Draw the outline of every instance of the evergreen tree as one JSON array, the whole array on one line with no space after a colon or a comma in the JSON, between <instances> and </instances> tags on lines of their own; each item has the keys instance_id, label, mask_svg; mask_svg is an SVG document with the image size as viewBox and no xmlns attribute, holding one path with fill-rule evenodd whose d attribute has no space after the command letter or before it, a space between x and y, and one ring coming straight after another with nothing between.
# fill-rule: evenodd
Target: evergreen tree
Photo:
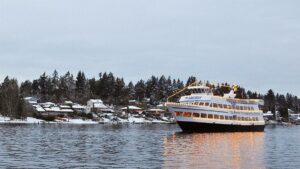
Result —
<instances>
[{"instance_id":1,"label":"evergreen tree","mask_svg":"<svg viewBox=\"0 0 300 169\"><path fill-rule=\"evenodd\" d=\"M269 92L264 96L264 111L271 111L273 114L275 118L275 106L276 102L274 93L271 89L267 91Z\"/></svg>"},{"instance_id":2,"label":"evergreen tree","mask_svg":"<svg viewBox=\"0 0 300 169\"><path fill-rule=\"evenodd\" d=\"M128 96L130 100L136 99L135 98L135 88L132 82L129 82L127 89L128 91Z\"/></svg>"},{"instance_id":3,"label":"evergreen tree","mask_svg":"<svg viewBox=\"0 0 300 169\"><path fill-rule=\"evenodd\" d=\"M286 99L284 95L278 95L277 100L276 98L278 106L278 111L279 111L281 116L286 119L288 119L288 110L287 103Z\"/></svg>"},{"instance_id":4,"label":"evergreen tree","mask_svg":"<svg viewBox=\"0 0 300 169\"><path fill-rule=\"evenodd\" d=\"M188 86L197 81L196 77L192 76L190 76L187 81L186 86Z\"/></svg>"},{"instance_id":5,"label":"evergreen tree","mask_svg":"<svg viewBox=\"0 0 300 169\"><path fill-rule=\"evenodd\" d=\"M9 79L9 77L7 76L2 84L0 89L1 103L1 114L12 118L17 118L21 117L18 115L23 114L23 110L22 109L18 109L20 108L19 104L20 105L24 103L20 102L21 97L19 93L19 88L18 83L16 79Z\"/></svg>"},{"instance_id":6,"label":"evergreen tree","mask_svg":"<svg viewBox=\"0 0 300 169\"><path fill-rule=\"evenodd\" d=\"M89 98L96 98L97 97L96 94L97 87L97 83L95 78L91 78L93 79L89 79L88 82L90 89L90 93Z\"/></svg>"},{"instance_id":7,"label":"evergreen tree","mask_svg":"<svg viewBox=\"0 0 300 169\"><path fill-rule=\"evenodd\" d=\"M142 80L140 80L140 82L139 80L135 86L135 94L136 100L140 101L144 101L143 100L145 97L146 91L145 82Z\"/></svg>"},{"instance_id":8,"label":"evergreen tree","mask_svg":"<svg viewBox=\"0 0 300 169\"><path fill-rule=\"evenodd\" d=\"M45 72L40 76L40 77L38 81L38 86L40 94L41 100L42 101L47 101L48 99L48 95L47 97L48 92L47 85L48 87L47 82L47 78L48 78Z\"/></svg>"},{"instance_id":9,"label":"evergreen tree","mask_svg":"<svg viewBox=\"0 0 300 169\"><path fill-rule=\"evenodd\" d=\"M76 81L75 83L76 87L75 90L76 94L75 95L76 101L78 101L78 102L83 104L84 103L85 103L87 99L86 94L85 96L87 89L86 91L87 87L87 82L84 72L79 71L77 75Z\"/></svg>"},{"instance_id":10,"label":"evergreen tree","mask_svg":"<svg viewBox=\"0 0 300 169\"><path fill-rule=\"evenodd\" d=\"M114 104L118 105L123 104L124 104L128 101L125 99L129 97L126 96L125 84L123 78L116 78L115 85L114 93L113 94L114 100Z\"/></svg>"},{"instance_id":11,"label":"evergreen tree","mask_svg":"<svg viewBox=\"0 0 300 169\"><path fill-rule=\"evenodd\" d=\"M33 90L33 83L28 80L25 80L27 81L21 83L20 90L21 94L24 96L30 96L34 95Z\"/></svg>"}]
</instances>

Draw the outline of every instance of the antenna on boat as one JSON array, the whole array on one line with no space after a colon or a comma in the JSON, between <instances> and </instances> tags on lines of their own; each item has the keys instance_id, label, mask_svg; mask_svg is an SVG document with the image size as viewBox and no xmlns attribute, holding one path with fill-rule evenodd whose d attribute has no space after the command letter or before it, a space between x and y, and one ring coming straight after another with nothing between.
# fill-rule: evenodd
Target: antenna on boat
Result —
<instances>
[{"instance_id":1,"label":"antenna on boat","mask_svg":"<svg viewBox=\"0 0 300 169\"><path fill-rule=\"evenodd\" d=\"M197 79L196 81L187 86L180 90L171 95L172 96L167 97L167 103L169 100L170 99L177 95L181 93L190 87L198 83Z\"/></svg>"}]
</instances>

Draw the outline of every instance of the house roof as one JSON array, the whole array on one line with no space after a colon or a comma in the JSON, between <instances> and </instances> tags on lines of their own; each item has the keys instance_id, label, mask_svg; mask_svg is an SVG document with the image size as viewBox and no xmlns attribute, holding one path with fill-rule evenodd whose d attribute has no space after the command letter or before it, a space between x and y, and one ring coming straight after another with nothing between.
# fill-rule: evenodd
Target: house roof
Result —
<instances>
[{"instance_id":1,"label":"house roof","mask_svg":"<svg viewBox=\"0 0 300 169\"><path fill-rule=\"evenodd\" d=\"M128 110L126 109L133 110L142 110L142 109L136 106L129 106L127 107L123 107L122 110Z\"/></svg>"},{"instance_id":2,"label":"house roof","mask_svg":"<svg viewBox=\"0 0 300 169\"><path fill-rule=\"evenodd\" d=\"M87 102L98 103L102 103L104 102L100 99L91 99Z\"/></svg>"},{"instance_id":3,"label":"house roof","mask_svg":"<svg viewBox=\"0 0 300 169\"><path fill-rule=\"evenodd\" d=\"M77 105L72 105L72 108L75 109L82 109L86 108L86 107L82 105L76 104Z\"/></svg>"}]
</instances>

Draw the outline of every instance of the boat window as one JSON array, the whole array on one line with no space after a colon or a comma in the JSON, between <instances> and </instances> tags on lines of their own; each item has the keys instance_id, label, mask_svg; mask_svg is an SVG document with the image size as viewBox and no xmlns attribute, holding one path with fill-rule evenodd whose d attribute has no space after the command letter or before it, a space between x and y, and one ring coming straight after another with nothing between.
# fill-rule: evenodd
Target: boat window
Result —
<instances>
[{"instance_id":1,"label":"boat window","mask_svg":"<svg viewBox=\"0 0 300 169\"><path fill-rule=\"evenodd\" d=\"M229 116L229 120L235 120L236 120L236 116L235 119L232 117L234 116Z\"/></svg>"},{"instance_id":2,"label":"boat window","mask_svg":"<svg viewBox=\"0 0 300 169\"><path fill-rule=\"evenodd\" d=\"M237 120L241 121L241 117L237 117Z\"/></svg>"},{"instance_id":3,"label":"boat window","mask_svg":"<svg viewBox=\"0 0 300 169\"><path fill-rule=\"evenodd\" d=\"M240 110L240 107L239 106L235 106L236 111L237 110Z\"/></svg>"},{"instance_id":4,"label":"boat window","mask_svg":"<svg viewBox=\"0 0 300 169\"><path fill-rule=\"evenodd\" d=\"M218 104L214 103L213 102L212 107L217 107L217 105Z\"/></svg>"},{"instance_id":5,"label":"boat window","mask_svg":"<svg viewBox=\"0 0 300 169\"><path fill-rule=\"evenodd\" d=\"M189 112L185 112L184 115L184 117L191 117L191 114L193 113Z\"/></svg>"},{"instance_id":6,"label":"boat window","mask_svg":"<svg viewBox=\"0 0 300 169\"><path fill-rule=\"evenodd\" d=\"M208 118L212 119L213 117L213 115L212 114L208 114Z\"/></svg>"},{"instance_id":7,"label":"boat window","mask_svg":"<svg viewBox=\"0 0 300 169\"><path fill-rule=\"evenodd\" d=\"M176 112L176 116L182 116L183 112Z\"/></svg>"},{"instance_id":8,"label":"boat window","mask_svg":"<svg viewBox=\"0 0 300 169\"><path fill-rule=\"evenodd\" d=\"M225 120L229 120L229 116L225 116Z\"/></svg>"},{"instance_id":9,"label":"boat window","mask_svg":"<svg viewBox=\"0 0 300 169\"><path fill-rule=\"evenodd\" d=\"M223 105L222 104L218 104L218 108L223 108Z\"/></svg>"},{"instance_id":10,"label":"boat window","mask_svg":"<svg viewBox=\"0 0 300 169\"><path fill-rule=\"evenodd\" d=\"M193 113L193 117L199 118L200 117L199 113Z\"/></svg>"},{"instance_id":11,"label":"boat window","mask_svg":"<svg viewBox=\"0 0 300 169\"><path fill-rule=\"evenodd\" d=\"M258 117L255 117L256 121L259 121Z\"/></svg>"},{"instance_id":12,"label":"boat window","mask_svg":"<svg viewBox=\"0 0 300 169\"><path fill-rule=\"evenodd\" d=\"M245 117L241 117L241 120L244 121L245 121Z\"/></svg>"},{"instance_id":13,"label":"boat window","mask_svg":"<svg viewBox=\"0 0 300 169\"><path fill-rule=\"evenodd\" d=\"M249 108L253 111L255 109L252 107Z\"/></svg>"},{"instance_id":14,"label":"boat window","mask_svg":"<svg viewBox=\"0 0 300 169\"><path fill-rule=\"evenodd\" d=\"M250 117L246 117L245 119L246 121L250 121Z\"/></svg>"},{"instance_id":15,"label":"boat window","mask_svg":"<svg viewBox=\"0 0 300 169\"><path fill-rule=\"evenodd\" d=\"M200 102L199 105L202 106L204 105L204 102Z\"/></svg>"},{"instance_id":16,"label":"boat window","mask_svg":"<svg viewBox=\"0 0 300 169\"><path fill-rule=\"evenodd\" d=\"M222 115L220 115L220 119L223 120L224 120L224 116Z\"/></svg>"},{"instance_id":17,"label":"boat window","mask_svg":"<svg viewBox=\"0 0 300 169\"><path fill-rule=\"evenodd\" d=\"M232 106L231 105L227 105L230 107L227 108L232 109Z\"/></svg>"},{"instance_id":18,"label":"boat window","mask_svg":"<svg viewBox=\"0 0 300 169\"><path fill-rule=\"evenodd\" d=\"M207 114L201 113L201 118L207 118Z\"/></svg>"},{"instance_id":19,"label":"boat window","mask_svg":"<svg viewBox=\"0 0 300 169\"><path fill-rule=\"evenodd\" d=\"M209 106L209 103L207 102L206 101L205 106Z\"/></svg>"},{"instance_id":20,"label":"boat window","mask_svg":"<svg viewBox=\"0 0 300 169\"><path fill-rule=\"evenodd\" d=\"M252 117L252 121L256 121L256 118L254 117Z\"/></svg>"},{"instance_id":21,"label":"boat window","mask_svg":"<svg viewBox=\"0 0 300 169\"><path fill-rule=\"evenodd\" d=\"M220 118L219 115L214 115L214 119L219 119Z\"/></svg>"}]
</instances>

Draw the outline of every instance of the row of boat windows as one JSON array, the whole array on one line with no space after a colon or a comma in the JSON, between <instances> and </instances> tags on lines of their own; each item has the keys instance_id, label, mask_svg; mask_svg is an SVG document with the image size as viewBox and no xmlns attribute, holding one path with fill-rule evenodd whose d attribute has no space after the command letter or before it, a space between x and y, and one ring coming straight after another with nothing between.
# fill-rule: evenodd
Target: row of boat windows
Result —
<instances>
[{"instance_id":1,"label":"row of boat windows","mask_svg":"<svg viewBox=\"0 0 300 169\"><path fill-rule=\"evenodd\" d=\"M233 115L235 116L219 115L213 114L199 113L183 112L176 112L176 116L188 117L201 118L215 119L226 120L230 120L247 121L257 121L259 120L258 117L247 117L239 116Z\"/></svg>"},{"instance_id":2,"label":"row of boat windows","mask_svg":"<svg viewBox=\"0 0 300 169\"><path fill-rule=\"evenodd\" d=\"M209 102L194 102L191 104L195 105L204 106L208 106L216 108L228 109L243 110L253 111L255 110L254 107L246 106L239 106L237 105L235 106L223 104L212 103L211 105Z\"/></svg>"}]
</instances>

